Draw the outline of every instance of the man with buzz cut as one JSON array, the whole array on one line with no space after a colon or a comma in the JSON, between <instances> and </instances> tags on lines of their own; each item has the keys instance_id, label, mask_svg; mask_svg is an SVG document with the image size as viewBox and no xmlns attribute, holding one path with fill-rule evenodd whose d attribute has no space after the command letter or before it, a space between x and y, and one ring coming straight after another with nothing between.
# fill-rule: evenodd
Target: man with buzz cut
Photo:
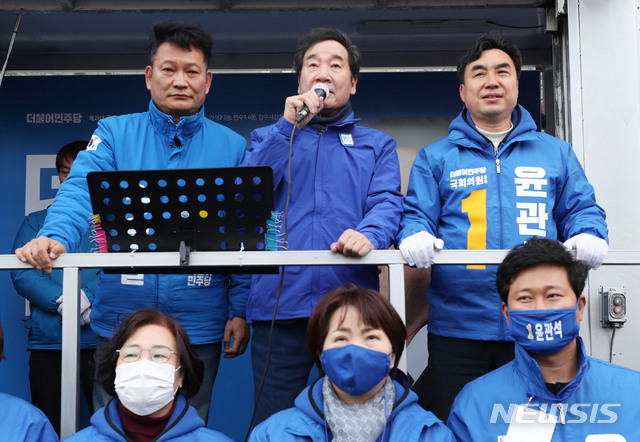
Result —
<instances>
[{"instance_id":1,"label":"man with buzz cut","mask_svg":"<svg viewBox=\"0 0 640 442\"><path fill-rule=\"evenodd\" d=\"M451 123L448 136L422 149L413 164L398 237L399 249L410 266L431 269L431 280L426 296L429 305L428 328L428 366L413 387L420 397L420 404L445 421L453 399L466 383L513 359L513 341L497 305L500 298L494 288L496 265L448 265L431 267L437 249L509 249L535 235L561 241L591 268L597 268L603 261L608 250L605 212L596 202L595 193L570 145L563 141L538 131L532 117L518 102L521 55L514 42L485 33L458 62L459 95L465 107Z\"/></svg>"},{"instance_id":2,"label":"man with buzz cut","mask_svg":"<svg viewBox=\"0 0 640 442\"><path fill-rule=\"evenodd\" d=\"M584 343L578 335L587 300L583 294L588 271L587 265L575 260L562 244L553 240L535 237L511 250L497 270L496 286L502 300L502 311L515 342L515 360L468 384L455 399L447 423L460 442L553 442L557 441L586 442L628 442L640 440L640 401L640 373L587 356Z\"/></svg>"}]
</instances>

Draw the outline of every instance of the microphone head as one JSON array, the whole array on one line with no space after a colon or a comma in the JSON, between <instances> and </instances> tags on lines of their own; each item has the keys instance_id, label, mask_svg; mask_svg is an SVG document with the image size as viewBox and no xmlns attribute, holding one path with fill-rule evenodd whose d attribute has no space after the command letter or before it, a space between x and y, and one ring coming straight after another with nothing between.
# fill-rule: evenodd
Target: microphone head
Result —
<instances>
[{"instance_id":1,"label":"microphone head","mask_svg":"<svg viewBox=\"0 0 640 442\"><path fill-rule=\"evenodd\" d=\"M328 87L326 84L322 83L315 83L312 88L316 93L319 97L321 97L325 99L329 96L330 92Z\"/></svg>"}]
</instances>

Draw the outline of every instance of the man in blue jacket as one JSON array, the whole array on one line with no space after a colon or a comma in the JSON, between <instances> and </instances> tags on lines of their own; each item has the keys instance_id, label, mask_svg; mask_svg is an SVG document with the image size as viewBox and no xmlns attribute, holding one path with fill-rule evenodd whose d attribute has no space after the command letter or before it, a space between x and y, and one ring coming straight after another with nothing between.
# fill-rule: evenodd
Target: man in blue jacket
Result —
<instances>
[{"instance_id":1,"label":"man in blue jacket","mask_svg":"<svg viewBox=\"0 0 640 442\"><path fill-rule=\"evenodd\" d=\"M480 37L458 64L458 74L463 110L451 123L448 137L422 149L413 165L398 238L399 248L409 265L428 269L434 261L434 249L509 249L535 235L563 241L568 248L575 249L577 258L592 268L598 268L608 251L605 212L595 201L595 194L569 143L537 131L535 122L527 111L517 104L521 57L518 48L510 41L488 34ZM429 359L427 368L414 387L420 397L421 404L445 421L456 393L468 382L513 359L513 345L505 321L497 307L499 298L494 286L496 266L472 265L434 266L431 273L431 282L426 294L429 303L428 340Z\"/></svg>"},{"instance_id":2,"label":"man in blue jacket","mask_svg":"<svg viewBox=\"0 0 640 442\"><path fill-rule=\"evenodd\" d=\"M148 112L112 117L101 120L86 150L79 154L71 173L57 194L38 237L15 251L18 258L48 272L52 271L50 262L61 253L78 250L80 239L90 226L87 220L92 212L86 177L88 172L101 170L163 169L209 167L229 167L241 165L246 147L246 139L205 117L204 102L211 85L212 75L208 70L212 44L211 38L199 25L165 20L154 25L150 38L150 63L145 70L146 85L151 95ZM249 341L249 331L245 318L250 275L116 275L100 273L91 315L91 326L98 336L98 350L112 336L119 314L145 307L154 307L175 317L185 329L200 358L205 364L204 382L198 394L189 402L207 422L212 389L222 351L226 357L234 357L243 353ZM106 404L107 399L96 386L93 405L97 409Z\"/></svg>"},{"instance_id":3,"label":"man in blue jacket","mask_svg":"<svg viewBox=\"0 0 640 442\"><path fill-rule=\"evenodd\" d=\"M30 351L29 362L29 380L32 403L45 413L58 434L60 433L61 393L62 291L62 270L55 270L50 273L34 270L15 270L10 273L16 292L29 301L28 341L26 349ZM96 337L89 324L89 316L95 291L96 269L84 269L81 274L82 286L81 290L80 343L80 378L85 396L91 405L95 366L94 362L96 342ZM44 224L48 209L28 214L18 231L14 243L14 249L21 247L35 237ZM64 182L78 153L86 148L87 141L76 141L61 147L56 156L56 167L60 183ZM79 251L86 254L97 250L97 245L92 246L89 235L84 235ZM90 406L91 415L93 411Z\"/></svg>"},{"instance_id":4,"label":"man in blue jacket","mask_svg":"<svg viewBox=\"0 0 640 442\"><path fill-rule=\"evenodd\" d=\"M576 441L596 441L619 442L640 440L640 428L637 424L640 408L638 397L640 390L640 373L587 356L583 341L578 335L587 299L582 295L588 271L587 266L573 258L560 242L542 238L532 238L528 242L513 249L498 268L496 284L502 300L502 311L515 341L515 360L466 385L453 403L448 423L459 441L479 442L512 441L527 442Z\"/></svg>"},{"instance_id":5,"label":"man in blue jacket","mask_svg":"<svg viewBox=\"0 0 640 442\"><path fill-rule=\"evenodd\" d=\"M298 94L286 98L283 115L275 125L255 130L245 160L245 165L267 165L273 168L278 229L273 242L288 250L329 250L349 256L360 257L375 249L388 249L396 235L401 213L400 173L395 140L382 132L357 125L349 99L356 92L360 63L359 50L342 31L330 28L315 29L300 39L293 66L299 81ZM252 353L255 398L258 399L254 425L276 412L293 406L296 396L306 385L313 362L311 355L304 351L306 324L313 308L322 295L349 281L366 288L378 289L378 272L375 266L354 265L337 267L286 267L277 275L258 275L253 278L247 309L247 319L253 324ZM322 99L315 90L328 89L327 97ZM309 114L299 115L305 105Z\"/></svg>"}]
</instances>

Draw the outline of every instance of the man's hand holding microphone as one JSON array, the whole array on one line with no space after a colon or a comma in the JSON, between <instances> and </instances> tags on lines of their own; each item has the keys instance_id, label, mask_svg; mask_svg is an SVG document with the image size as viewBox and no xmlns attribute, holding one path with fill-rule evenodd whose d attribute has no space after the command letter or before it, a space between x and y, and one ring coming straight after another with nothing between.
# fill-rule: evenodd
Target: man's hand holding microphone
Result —
<instances>
[{"instance_id":1,"label":"man's hand holding microphone","mask_svg":"<svg viewBox=\"0 0 640 442\"><path fill-rule=\"evenodd\" d=\"M302 128L309 122L311 118L317 114L323 109L324 101L330 93L327 85L323 83L315 83L310 90L303 94L288 97L285 102L285 108L283 114L284 118L293 124L297 124L298 128Z\"/></svg>"}]
</instances>

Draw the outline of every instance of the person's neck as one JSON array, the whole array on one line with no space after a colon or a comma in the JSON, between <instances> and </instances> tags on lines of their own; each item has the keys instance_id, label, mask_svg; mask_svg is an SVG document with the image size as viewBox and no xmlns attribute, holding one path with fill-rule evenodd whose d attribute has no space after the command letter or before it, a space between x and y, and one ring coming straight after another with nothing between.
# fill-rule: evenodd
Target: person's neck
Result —
<instances>
[{"instance_id":1,"label":"person's neck","mask_svg":"<svg viewBox=\"0 0 640 442\"><path fill-rule=\"evenodd\" d=\"M499 121L491 121L477 120L472 115L472 120L477 128L486 131L486 132L497 133L505 132L511 129L512 123L510 118L505 120Z\"/></svg>"},{"instance_id":2,"label":"person's neck","mask_svg":"<svg viewBox=\"0 0 640 442\"><path fill-rule=\"evenodd\" d=\"M577 374L579 366L577 340L576 339L559 351L555 353L547 355L534 354L530 355L535 359L539 366L545 383L555 384L556 383L569 383Z\"/></svg>"}]
</instances>

